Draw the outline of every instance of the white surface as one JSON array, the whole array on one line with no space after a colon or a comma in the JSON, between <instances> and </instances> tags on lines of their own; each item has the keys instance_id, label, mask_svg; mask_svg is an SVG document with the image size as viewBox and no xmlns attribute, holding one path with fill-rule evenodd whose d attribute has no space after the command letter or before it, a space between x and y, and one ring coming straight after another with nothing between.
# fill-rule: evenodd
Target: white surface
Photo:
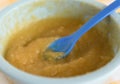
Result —
<instances>
[{"instance_id":1,"label":"white surface","mask_svg":"<svg viewBox=\"0 0 120 84\"><path fill-rule=\"evenodd\" d=\"M10 84L10 80L9 82L5 75L1 72L0 73L0 84Z\"/></svg>"}]
</instances>

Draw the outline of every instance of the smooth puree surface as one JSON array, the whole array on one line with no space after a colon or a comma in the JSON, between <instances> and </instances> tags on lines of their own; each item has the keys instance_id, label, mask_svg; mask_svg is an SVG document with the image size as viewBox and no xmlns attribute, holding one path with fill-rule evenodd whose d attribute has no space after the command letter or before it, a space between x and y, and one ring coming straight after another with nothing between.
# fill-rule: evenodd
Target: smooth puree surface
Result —
<instances>
[{"instance_id":1,"label":"smooth puree surface","mask_svg":"<svg viewBox=\"0 0 120 84\"><path fill-rule=\"evenodd\" d=\"M10 63L19 69L20 69L26 72L37 75L51 77L70 77L85 74L87 73L95 70L98 69L108 63L113 58L114 54L114 53L107 37L108 36L105 36L98 31L97 28L93 28L84 35L81 38L77 43L75 47L68 57L64 59L60 60L57 60L53 62L45 60L43 54L46 49L50 44L52 42L55 40L67 35L68 35L76 31L79 27L83 25L83 23L81 19L77 18L49 18L36 22L32 23L27 26L26 26L25 30L23 30L14 35L13 36L10 41L5 55L5 59Z\"/></svg>"}]
</instances>

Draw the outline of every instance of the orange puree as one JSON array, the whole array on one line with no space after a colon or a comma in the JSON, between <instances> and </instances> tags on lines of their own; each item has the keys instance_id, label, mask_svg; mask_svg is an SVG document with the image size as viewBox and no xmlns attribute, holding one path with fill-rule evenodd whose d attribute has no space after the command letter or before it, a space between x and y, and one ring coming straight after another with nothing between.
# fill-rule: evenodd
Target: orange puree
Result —
<instances>
[{"instance_id":1,"label":"orange puree","mask_svg":"<svg viewBox=\"0 0 120 84\"><path fill-rule=\"evenodd\" d=\"M50 43L59 38L70 34L77 30L83 23L80 19L70 18L50 18L46 19L33 23L26 27L26 29L21 31L13 36L10 41L6 52L6 56L5 57L7 61L19 69L29 73L41 76L54 77L70 77L85 74L93 71L100 68L109 62L113 58L114 54L114 53L107 37L108 36L104 36L96 29L98 28L93 28L84 35L81 38L77 43L73 50L69 55L67 58L53 62L55 63L43 59L43 53L50 44Z\"/></svg>"}]
</instances>

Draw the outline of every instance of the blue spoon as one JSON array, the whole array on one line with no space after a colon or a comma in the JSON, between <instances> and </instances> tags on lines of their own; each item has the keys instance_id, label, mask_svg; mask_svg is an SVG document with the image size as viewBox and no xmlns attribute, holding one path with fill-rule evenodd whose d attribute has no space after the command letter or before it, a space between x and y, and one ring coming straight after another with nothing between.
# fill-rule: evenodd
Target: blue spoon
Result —
<instances>
[{"instance_id":1,"label":"blue spoon","mask_svg":"<svg viewBox=\"0 0 120 84\"><path fill-rule=\"evenodd\" d=\"M50 50L54 52L60 52L65 53L63 55L59 56L59 60L60 58L64 58L68 56L68 55L72 50L76 43L80 38L83 34L84 34L94 26L102 20L109 15L114 11L120 6L120 0L117 0L115 1L107 7L101 11L96 15L92 18L78 30L72 34L68 36L66 36L54 41L47 49L48 50Z\"/></svg>"}]
</instances>

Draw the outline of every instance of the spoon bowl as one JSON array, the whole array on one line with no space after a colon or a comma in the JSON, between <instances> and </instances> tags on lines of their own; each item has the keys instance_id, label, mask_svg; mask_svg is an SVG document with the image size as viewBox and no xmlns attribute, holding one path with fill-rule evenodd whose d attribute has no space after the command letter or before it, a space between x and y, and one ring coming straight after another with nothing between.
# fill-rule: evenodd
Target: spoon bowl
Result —
<instances>
[{"instance_id":1,"label":"spoon bowl","mask_svg":"<svg viewBox=\"0 0 120 84\"><path fill-rule=\"evenodd\" d=\"M63 53L62 56L56 56L58 57L54 59L60 59L66 57L69 53L69 51L70 53L73 48L75 44L74 39L70 39L73 37L69 36L65 36L67 37L64 37L54 41L48 48L48 49L53 51L54 52L58 52Z\"/></svg>"}]
</instances>

